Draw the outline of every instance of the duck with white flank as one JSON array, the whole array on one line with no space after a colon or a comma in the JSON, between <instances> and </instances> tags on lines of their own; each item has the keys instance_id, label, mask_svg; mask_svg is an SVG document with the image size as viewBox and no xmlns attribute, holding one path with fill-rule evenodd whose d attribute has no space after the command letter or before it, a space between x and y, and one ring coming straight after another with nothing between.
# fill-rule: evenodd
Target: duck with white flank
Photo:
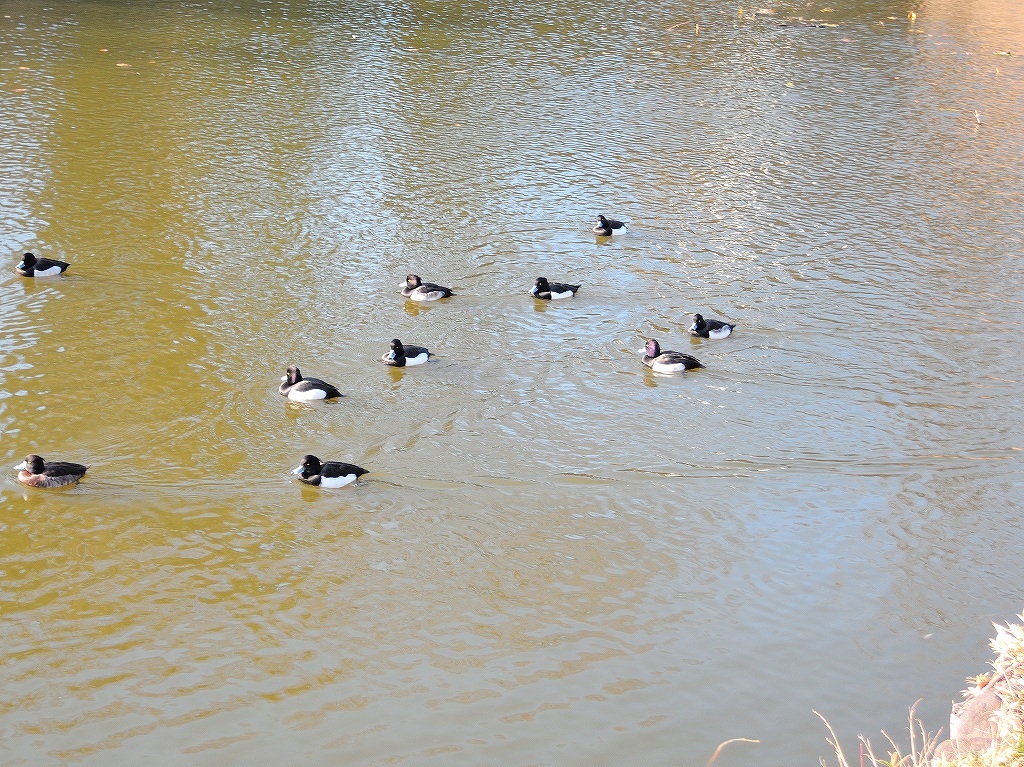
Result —
<instances>
[{"instance_id":1,"label":"duck with white flank","mask_svg":"<svg viewBox=\"0 0 1024 767\"><path fill-rule=\"evenodd\" d=\"M689 333L695 336L713 339L722 339L728 337L737 325L714 319L706 319L700 314L695 314L693 322L689 329Z\"/></svg>"},{"instance_id":2,"label":"duck with white flank","mask_svg":"<svg viewBox=\"0 0 1024 767\"><path fill-rule=\"evenodd\" d=\"M16 273L22 276L29 277L42 277L58 275L65 271L70 265L69 263L57 260L45 258L37 258L33 253L25 253L22 260L16 267Z\"/></svg>"},{"instance_id":3,"label":"duck with white flank","mask_svg":"<svg viewBox=\"0 0 1024 767\"><path fill-rule=\"evenodd\" d=\"M418 275L413 274L409 274L402 286L402 295L413 301L435 301L455 295L450 288L431 283L424 283Z\"/></svg>"},{"instance_id":4,"label":"duck with white flank","mask_svg":"<svg viewBox=\"0 0 1024 767\"><path fill-rule=\"evenodd\" d=\"M642 363L656 372L665 373L675 373L704 367L697 359L690 355L675 351L661 350L659 343L656 339L651 339L646 342L645 349L641 350L644 354Z\"/></svg>"},{"instance_id":5,"label":"duck with white flank","mask_svg":"<svg viewBox=\"0 0 1024 767\"><path fill-rule=\"evenodd\" d=\"M391 343L391 351L382 355L382 361L389 366L403 367L420 365L426 363L433 354L424 347L403 344L399 339L394 339Z\"/></svg>"},{"instance_id":6,"label":"duck with white flank","mask_svg":"<svg viewBox=\"0 0 1024 767\"><path fill-rule=\"evenodd\" d=\"M73 484L82 478L86 472L88 467L77 463L51 461L47 462L40 456L31 453L24 462L14 467L19 471L17 479L23 484L34 487L47 488L61 487Z\"/></svg>"},{"instance_id":7,"label":"duck with white flank","mask_svg":"<svg viewBox=\"0 0 1024 767\"><path fill-rule=\"evenodd\" d=\"M336 387L322 380L314 378L304 378L297 366L293 365L288 367L286 376L282 377L282 382L279 388L279 393L294 401L311 401L336 398L344 396Z\"/></svg>"},{"instance_id":8,"label":"duck with white flank","mask_svg":"<svg viewBox=\"0 0 1024 767\"><path fill-rule=\"evenodd\" d=\"M366 469L352 464L332 461L322 462L315 455L306 455L301 464L292 471L298 478L303 483L326 488L338 488L355 482L358 477L368 473Z\"/></svg>"},{"instance_id":9,"label":"duck with white flank","mask_svg":"<svg viewBox=\"0 0 1024 767\"><path fill-rule=\"evenodd\" d=\"M599 236L612 236L615 230L624 228L628 228L625 222L607 218L603 215L599 215L597 219L597 224L592 231Z\"/></svg>"},{"instance_id":10,"label":"duck with white flank","mask_svg":"<svg viewBox=\"0 0 1024 767\"><path fill-rule=\"evenodd\" d=\"M577 285L562 283L549 283L545 277L537 277L534 286L530 292L535 298L546 300L560 299L573 297L581 285Z\"/></svg>"}]
</instances>

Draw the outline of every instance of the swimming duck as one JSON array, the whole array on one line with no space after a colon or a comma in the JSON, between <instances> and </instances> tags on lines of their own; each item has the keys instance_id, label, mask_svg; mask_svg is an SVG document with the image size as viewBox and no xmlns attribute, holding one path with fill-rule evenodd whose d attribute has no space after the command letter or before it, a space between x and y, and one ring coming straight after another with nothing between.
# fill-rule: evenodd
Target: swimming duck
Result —
<instances>
[{"instance_id":1,"label":"swimming duck","mask_svg":"<svg viewBox=\"0 0 1024 767\"><path fill-rule=\"evenodd\" d=\"M359 477L369 472L365 469L352 464L332 461L322 462L314 455L306 455L301 464L292 471L303 483L326 488L336 488L345 486L355 481Z\"/></svg>"},{"instance_id":2,"label":"swimming duck","mask_svg":"<svg viewBox=\"0 0 1024 767\"><path fill-rule=\"evenodd\" d=\"M713 339L721 339L729 336L736 326L733 324L714 319L706 319L700 314L695 314L693 323L688 330L690 334L696 336Z\"/></svg>"},{"instance_id":3,"label":"swimming duck","mask_svg":"<svg viewBox=\"0 0 1024 767\"><path fill-rule=\"evenodd\" d=\"M288 367L286 376L282 377L282 382L279 388L279 393L291 400L298 401L310 401L324 399L330 399L344 396L336 387L322 380L314 378L304 378L297 366L292 365Z\"/></svg>"},{"instance_id":4,"label":"swimming duck","mask_svg":"<svg viewBox=\"0 0 1024 767\"><path fill-rule=\"evenodd\" d=\"M576 285L560 283L549 283L545 277L538 277L535 281L535 285L530 292L535 298L546 300L559 299L573 297L581 285Z\"/></svg>"},{"instance_id":5,"label":"swimming duck","mask_svg":"<svg viewBox=\"0 0 1024 767\"><path fill-rule=\"evenodd\" d=\"M46 258L38 258L33 254L29 252L24 254L22 261L17 265L16 270L17 274L27 277L41 277L57 275L65 271L71 265L65 262Z\"/></svg>"},{"instance_id":6,"label":"swimming duck","mask_svg":"<svg viewBox=\"0 0 1024 767\"><path fill-rule=\"evenodd\" d=\"M432 353L424 347L409 345L405 345L398 339L394 339L391 343L391 351L383 355L381 359L387 365L398 367L402 367L419 365L427 362Z\"/></svg>"},{"instance_id":7,"label":"swimming duck","mask_svg":"<svg viewBox=\"0 0 1024 767\"><path fill-rule=\"evenodd\" d=\"M431 283L423 283L420 277L414 274L409 274L405 282L402 287L402 295L414 301L434 301L454 295L453 291L449 288Z\"/></svg>"},{"instance_id":8,"label":"swimming duck","mask_svg":"<svg viewBox=\"0 0 1024 767\"><path fill-rule=\"evenodd\" d=\"M592 231L599 236L611 236L615 230L623 228L628 228L625 222L607 218L603 215L598 215L597 224Z\"/></svg>"},{"instance_id":9,"label":"swimming duck","mask_svg":"<svg viewBox=\"0 0 1024 767\"><path fill-rule=\"evenodd\" d=\"M30 486L44 488L55 488L75 484L86 472L88 467L77 463L46 461L38 455L32 454L27 456L24 462L14 467L19 471L17 479L24 484Z\"/></svg>"},{"instance_id":10,"label":"swimming duck","mask_svg":"<svg viewBox=\"0 0 1024 767\"><path fill-rule=\"evenodd\" d=\"M640 351L645 352L642 363L656 372L667 373L683 372L690 370L704 367L697 359L690 355L674 351L662 351L658 341L650 338L646 343L645 349Z\"/></svg>"}]
</instances>

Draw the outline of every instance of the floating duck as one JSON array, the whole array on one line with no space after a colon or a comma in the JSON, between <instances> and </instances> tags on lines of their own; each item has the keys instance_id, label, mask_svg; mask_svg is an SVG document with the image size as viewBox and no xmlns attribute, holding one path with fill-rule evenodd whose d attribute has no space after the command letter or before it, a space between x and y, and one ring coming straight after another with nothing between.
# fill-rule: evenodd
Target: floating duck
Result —
<instances>
[{"instance_id":1,"label":"floating duck","mask_svg":"<svg viewBox=\"0 0 1024 767\"><path fill-rule=\"evenodd\" d=\"M310 401L336 398L344 396L336 387L322 380L314 378L304 378L297 366L293 365L288 367L286 376L282 377L282 382L279 388L279 393L294 401Z\"/></svg>"},{"instance_id":2,"label":"floating duck","mask_svg":"<svg viewBox=\"0 0 1024 767\"><path fill-rule=\"evenodd\" d=\"M697 359L690 355L674 351L662 351L658 341L650 338L646 343L645 349L641 350L644 354L642 363L656 372L665 373L685 372L685 371L704 367Z\"/></svg>"},{"instance_id":3,"label":"floating duck","mask_svg":"<svg viewBox=\"0 0 1024 767\"><path fill-rule=\"evenodd\" d=\"M695 314L693 323L688 330L691 335L713 339L720 339L728 337L737 325L714 319L706 319L700 314Z\"/></svg>"},{"instance_id":4,"label":"floating duck","mask_svg":"<svg viewBox=\"0 0 1024 767\"><path fill-rule=\"evenodd\" d=\"M292 471L303 483L326 488L338 488L355 482L359 476L369 473L366 469L352 464L332 461L322 462L315 455L306 455L301 464Z\"/></svg>"},{"instance_id":5,"label":"floating duck","mask_svg":"<svg viewBox=\"0 0 1024 767\"><path fill-rule=\"evenodd\" d=\"M86 472L88 467L77 463L51 461L47 462L40 456L31 453L21 464L13 467L19 471L17 479L23 484L34 487L47 488L61 487L73 484L82 478Z\"/></svg>"},{"instance_id":6,"label":"floating duck","mask_svg":"<svg viewBox=\"0 0 1024 767\"><path fill-rule=\"evenodd\" d=\"M581 285L577 285L562 283L549 283L545 277L539 277L535 279L535 284L530 293L538 299L548 300L568 298L573 297Z\"/></svg>"},{"instance_id":7,"label":"floating duck","mask_svg":"<svg viewBox=\"0 0 1024 767\"><path fill-rule=\"evenodd\" d=\"M383 355L381 359L387 365L398 367L416 366L427 362L432 353L424 347L403 344L399 339L394 339L391 343L391 351Z\"/></svg>"},{"instance_id":8,"label":"floating duck","mask_svg":"<svg viewBox=\"0 0 1024 767\"><path fill-rule=\"evenodd\" d=\"M628 228L625 222L607 218L603 215L599 215L597 219L597 224L592 231L599 236L611 236L616 229Z\"/></svg>"},{"instance_id":9,"label":"floating duck","mask_svg":"<svg viewBox=\"0 0 1024 767\"><path fill-rule=\"evenodd\" d=\"M24 254L22 260L16 267L17 274L27 277L42 277L58 275L65 271L71 265L66 262L45 258L38 258L33 254L29 252Z\"/></svg>"},{"instance_id":10,"label":"floating duck","mask_svg":"<svg viewBox=\"0 0 1024 767\"><path fill-rule=\"evenodd\" d=\"M414 274L409 274L405 282L402 286L402 295L414 301L435 301L455 295L450 288L431 283L423 283L420 277Z\"/></svg>"}]
</instances>

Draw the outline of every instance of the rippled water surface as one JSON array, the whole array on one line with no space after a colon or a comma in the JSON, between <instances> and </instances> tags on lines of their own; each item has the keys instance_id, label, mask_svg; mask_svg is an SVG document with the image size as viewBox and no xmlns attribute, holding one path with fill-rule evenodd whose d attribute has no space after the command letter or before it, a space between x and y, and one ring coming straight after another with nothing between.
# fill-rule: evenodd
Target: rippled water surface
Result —
<instances>
[{"instance_id":1,"label":"rippled water surface","mask_svg":"<svg viewBox=\"0 0 1024 767\"><path fill-rule=\"evenodd\" d=\"M899 732L915 699L930 728L945 726L950 701L987 660L990 625L1022 609L1022 241L1024 237L1024 65L1024 32L1012 2L782 4L763 14L707 2L561 3L92 2L4 3L0 29L0 238L9 268L0 280L0 453L9 467L31 452L92 465L81 485L64 491L25 490L8 468L0 481L0 765L390 765L702 765L730 737L716 765L811 765L829 751L817 709L851 742L856 732ZM298 485L287 473L307 452L371 469L356 485L332 492ZM275 389L289 363L337 384L348 396L334 403L288 404ZM636 352L648 337L699 357L707 369L670 377L645 371ZM408 271L453 287L458 296L436 305L406 304L397 287ZM401 372L376 362L393 337L432 347L431 364ZM63 277L30 281L12 273L25 250L73 262ZM547 304L526 295L536 275L584 284L575 299ZM691 340L685 332L695 311L739 323L724 341ZM629 232L599 240L589 230L598 212L629 220Z\"/></svg>"}]
</instances>

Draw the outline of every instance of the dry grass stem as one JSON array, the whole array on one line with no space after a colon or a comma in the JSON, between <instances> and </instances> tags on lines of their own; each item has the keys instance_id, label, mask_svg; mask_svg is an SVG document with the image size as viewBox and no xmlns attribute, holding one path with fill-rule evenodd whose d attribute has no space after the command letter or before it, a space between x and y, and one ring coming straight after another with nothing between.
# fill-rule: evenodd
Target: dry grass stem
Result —
<instances>
[{"instance_id":1,"label":"dry grass stem","mask_svg":"<svg viewBox=\"0 0 1024 767\"><path fill-rule=\"evenodd\" d=\"M708 763L709 767L718 757L725 746L731 743L737 742L760 743L761 740L744 738L732 738L721 743L716 749Z\"/></svg>"}]
</instances>

